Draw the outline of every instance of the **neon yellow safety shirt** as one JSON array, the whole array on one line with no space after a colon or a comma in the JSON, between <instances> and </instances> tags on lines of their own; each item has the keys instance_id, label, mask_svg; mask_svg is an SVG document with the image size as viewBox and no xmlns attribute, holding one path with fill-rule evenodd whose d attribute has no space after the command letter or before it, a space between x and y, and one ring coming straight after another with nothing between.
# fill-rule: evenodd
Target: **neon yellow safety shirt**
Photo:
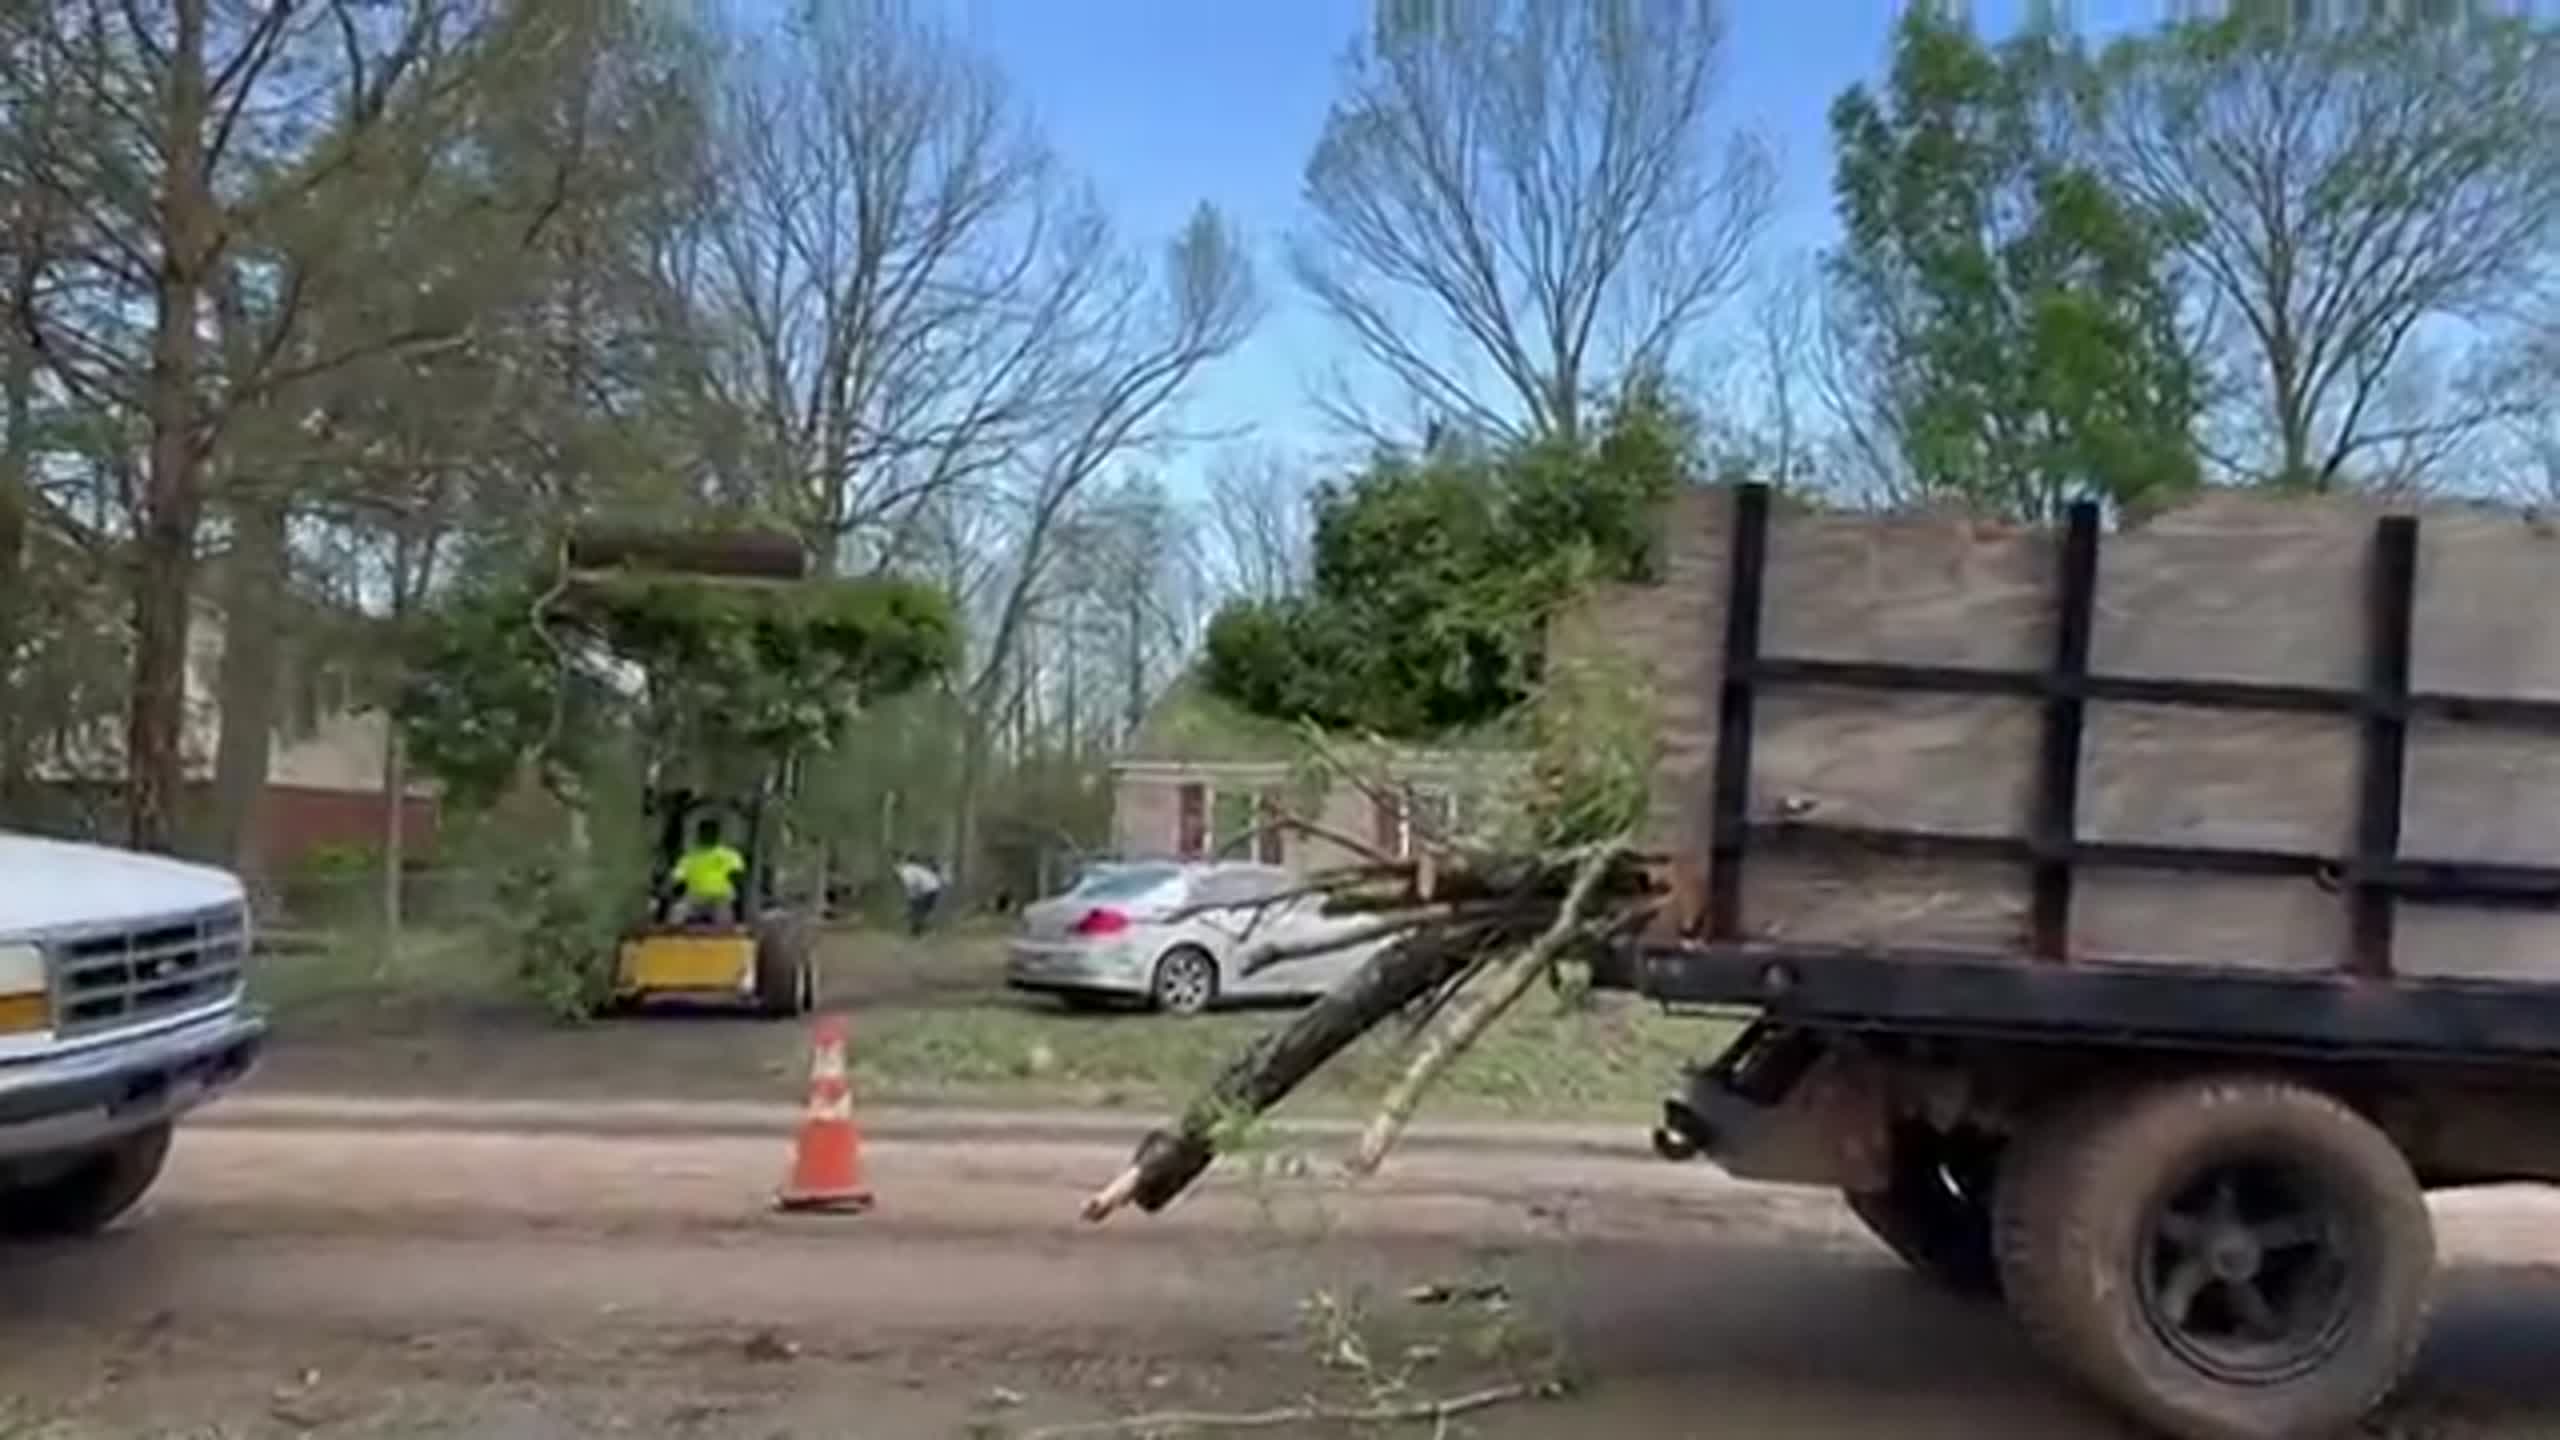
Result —
<instances>
[{"instance_id":1,"label":"neon yellow safety shirt","mask_svg":"<svg viewBox=\"0 0 2560 1440\"><path fill-rule=\"evenodd\" d=\"M690 849L682 855L671 874L690 900L724 903L735 898L735 879L746 863L739 851L725 843Z\"/></svg>"}]
</instances>

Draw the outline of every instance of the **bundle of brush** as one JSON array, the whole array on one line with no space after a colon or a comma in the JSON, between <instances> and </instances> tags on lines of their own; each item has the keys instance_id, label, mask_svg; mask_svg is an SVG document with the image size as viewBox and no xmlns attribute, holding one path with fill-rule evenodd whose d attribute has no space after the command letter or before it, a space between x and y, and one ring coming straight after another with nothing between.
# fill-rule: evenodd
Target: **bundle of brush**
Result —
<instances>
[{"instance_id":1,"label":"bundle of brush","mask_svg":"<svg viewBox=\"0 0 2560 1440\"><path fill-rule=\"evenodd\" d=\"M1170 1128L1150 1131L1121 1175L1085 1202L1084 1218L1099 1222L1130 1203L1153 1214L1181 1194L1210 1165L1221 1126L1268 1109L1339 1051L1393 1014L1414 1012L1417 1032L1406 1066L1372 1117L1348 1163L1353 1173L1368 1174L1386 1156L1431 1084L1505 1011L1562 961L1597 950L1640 930L1666 898L1656 866L1620 839L1533 855L1482 855L1347 867L1312 877L1306 885L1255 903L1249 925L1280 904L1320 894L1329 913L1362 913L1374 919L1315 946L1247 945L1246 972L1288 959L1386 940L1374 958L1286 1027L1263 1037L1228 1066Z\"/></svg>"}]
</instances>

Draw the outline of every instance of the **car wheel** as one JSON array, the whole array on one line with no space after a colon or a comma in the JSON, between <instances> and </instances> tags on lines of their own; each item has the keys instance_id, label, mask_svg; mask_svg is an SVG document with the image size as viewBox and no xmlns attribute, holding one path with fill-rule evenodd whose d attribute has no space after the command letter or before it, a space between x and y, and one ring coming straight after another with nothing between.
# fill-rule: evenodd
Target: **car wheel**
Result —
<instances>
[{"instance_id":1,"label":"car wheel","mask_svg":"<svg viewBox=\"0 0 2560 1440\"><path fill-rule=\"evenodd\" d=\"M1218 975L1215 959L1205 951L1193 946L1181 946L1167 953L1157 963L1151 998L1158 1009L1177 1015L1194 1015L1209 1009L1218 995Z\"/></svg>"},{"instance_id":2,"label":"car wheel","mask_svg":"<svg viewBox=\"0 0 2560 1440\"><path fill-rule=\"evenodd\" d=\"M2407 1370L2426 1325L2434 1263L2434 1236L2420 1187L2394 1143L2354 1109L2318 1090L2274 1078L2212 1077L2162 1084L2072 1107L2035 1127L2001 1178L1996 1234L2005 1295L2037 1347L2108 1399L2179 1440L2282 1440L2343 1432L2383 1399Z\"/></svg>"},{"instance_id":3,"label":"car wheel","mask_svg":"<svg viewBox=\"0 0 2560 1440\"><path fill-rule=\"evenodd\" d=\"M81 1159L72 1166L37 1183L0 1188L0 1232L15 1238L49 1238L83 1236L102 1230L138 1202L161 1172L171 1142L172 1126L165 1121L122 1138L113 1147Z\"/></svg>"}]
</instances>

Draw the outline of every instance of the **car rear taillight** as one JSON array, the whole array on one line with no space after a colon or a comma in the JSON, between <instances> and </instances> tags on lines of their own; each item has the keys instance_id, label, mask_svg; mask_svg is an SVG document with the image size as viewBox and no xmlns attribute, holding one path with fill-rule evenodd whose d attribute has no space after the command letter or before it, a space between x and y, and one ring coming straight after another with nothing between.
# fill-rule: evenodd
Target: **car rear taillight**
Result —
<instances>
[{"instance_id":1,"label":"car rear taillight","mask_svg":"<svg viewBox=\"0 0 2560 1440\"><path fill-rule=\"evenodd\" d=\"M1087 912L1073 927L1075 934L1086 936L1101 936L1118 934L1128 930L1130 923L1129 917L1118 909L1098 908Z\"/></svg>"}]
</instances>

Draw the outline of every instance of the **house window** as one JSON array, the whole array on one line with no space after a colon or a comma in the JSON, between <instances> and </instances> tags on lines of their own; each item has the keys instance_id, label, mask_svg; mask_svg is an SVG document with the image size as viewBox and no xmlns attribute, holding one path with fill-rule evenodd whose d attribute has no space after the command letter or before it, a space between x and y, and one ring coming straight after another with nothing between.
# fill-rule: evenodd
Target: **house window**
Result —
<instances>
[{"instance_id":1,"label":"house window","mask_svg":"<svg viewBox=\"0 0 2560 1440\"><path fill-rule=\"evenodd\" d=\"M1221 788L1212 784L1210 788L1209 810L1211 818L1209 829L1210 847L1215 859L1233 859L1242 857L1256 822L1255 798L1250 792Z\"/></svg>"},{"instance_id":2,"label":"house window","mask_svg":"<svg viewBox=\"0 0 2560 1440\"><path fill-rule=\"evenodd\" d=\"M1413 787L1409 794L1410 813L1406 846L1410 852L1416 836L1446 846L1454 836L1457 826L1457 798L1449 791L1438 786Z\"/></svg>"},{"instance_id":3,"label":"house window","mask_svg":"<svg viewBox=\"0 0 2560 1440\"><path fill-rule=\"evenodd\" d=\"M1455 796L1445 788L1429 785L1406 785L1398 793L1379 793L1372 796L1372 839L1378 851L1394 859L1408 859L1414 855L1417 843L1436 841L1445 846L1454 835L1459 815Z\"/></svg>"},{"instance_id":4,"label":"house window","mask_svg":"<svg viewBox=\"0 0 2560 1440\"><path fill-rule=\"evenodd\" d=\"M1178 788L1178 818L1177 855L1184 859L1198 859L1205 853L1208 816L1208 790L1203 784L1186 782Z\"/></svg>"}]
</instances>

